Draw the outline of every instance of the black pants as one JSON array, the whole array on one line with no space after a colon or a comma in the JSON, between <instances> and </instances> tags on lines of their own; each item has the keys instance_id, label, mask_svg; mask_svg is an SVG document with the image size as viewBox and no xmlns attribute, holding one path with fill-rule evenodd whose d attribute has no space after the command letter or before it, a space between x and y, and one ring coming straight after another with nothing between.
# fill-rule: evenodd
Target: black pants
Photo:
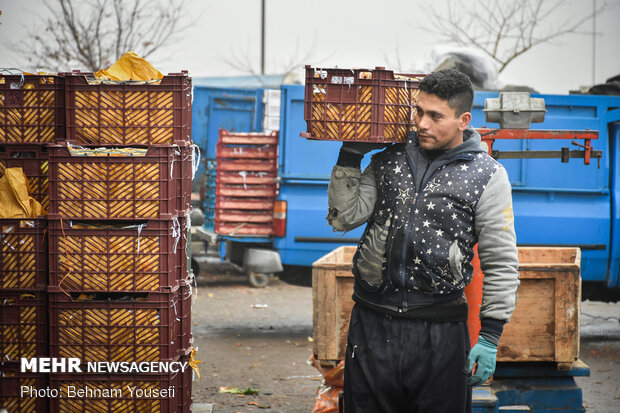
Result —
<instances>
[{"instance_id":1,"label":"black pants","mask_svg":"<svg viewBox=\"0 0 620 413\"><path fill-rule=\"evenodd\" d=\"M466 322L434 322L390 317L355 305L351 314L345 366L344 396L346 413L465 413L471 411L471 388L466 385L467 369L467 357L469 350L469 336Z\"/></svg>"}]
</instances>

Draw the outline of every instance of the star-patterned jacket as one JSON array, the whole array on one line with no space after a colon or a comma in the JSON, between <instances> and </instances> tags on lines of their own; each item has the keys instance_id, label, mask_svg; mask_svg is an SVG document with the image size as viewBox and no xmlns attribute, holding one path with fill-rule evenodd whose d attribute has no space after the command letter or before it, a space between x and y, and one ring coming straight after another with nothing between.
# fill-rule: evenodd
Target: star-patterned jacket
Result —
<instances>
[{"instance_id":1,"label":"star-patterned jacket","mask_svg":"<svg viewBox=\"0 0 620 413\"><path fill-rule=\"evenodd\" d=\"M368 222L353 260L353 271L355 275L355 299L396 312L406 312L412 309L442 304L462 297L464 288L471 280L473 269L471 263L474 245L478 243L482 269L485 274L481 318L508 321L514 309L518 284L518 259L513 221L511 190L506 171L482 149L479 134L470 127L464 133L464 143L432 159L418 145L416 134L408 136L406 144L395 145L375 155L362 175L357 162L340 162L334 168L330 182L328 220L335 230L347 231Z\"/></svg>"}]
</instances>

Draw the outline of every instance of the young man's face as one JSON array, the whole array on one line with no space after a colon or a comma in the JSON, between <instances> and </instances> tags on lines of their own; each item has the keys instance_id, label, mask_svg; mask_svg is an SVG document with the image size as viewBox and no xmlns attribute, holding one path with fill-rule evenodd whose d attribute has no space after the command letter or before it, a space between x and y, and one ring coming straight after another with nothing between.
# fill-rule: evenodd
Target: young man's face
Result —
<instances>
[{"instance_id":1,"label":"young man's face","mask_svg":"<svg viewBox=\"0 0 620 413\"><path fill-rule=\"evenodd\" d=\"M448 102L440 98L435 95L424 92L420 92L416 106L415 120L418 130L418 137L420 146L426 150L447 150L455 147L463 142L463 132L468 126L471 119L471 113L466 112L457 117L455 115L455 109L449 107Z\"/></svg>"}]
</instances>

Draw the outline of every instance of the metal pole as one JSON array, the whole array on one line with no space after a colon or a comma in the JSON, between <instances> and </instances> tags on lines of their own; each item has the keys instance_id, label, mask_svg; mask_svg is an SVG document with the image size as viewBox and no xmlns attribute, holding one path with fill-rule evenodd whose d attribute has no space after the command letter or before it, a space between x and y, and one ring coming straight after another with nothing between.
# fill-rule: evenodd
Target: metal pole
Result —
<instances>
[{"instance_id":1,"label":"metal pole","mask_svg":"<svg viewBox=\"0 0 620 413\"><path fill-rule=\"evenodd\" d=\"M265 75L265 0L261 0L261 75Z\"/></svg>"},{"instance_id":2,"label":"metal pole","mask_svg":"<svg viewBox=\"0 0 620 413\"><path fill-rule=\"evenodd\" d=\"M593 14L592 21L592 85L594 85L596 81L596 24L596 0L593 0L592 7Z\"/></svg>"}]
</instances>

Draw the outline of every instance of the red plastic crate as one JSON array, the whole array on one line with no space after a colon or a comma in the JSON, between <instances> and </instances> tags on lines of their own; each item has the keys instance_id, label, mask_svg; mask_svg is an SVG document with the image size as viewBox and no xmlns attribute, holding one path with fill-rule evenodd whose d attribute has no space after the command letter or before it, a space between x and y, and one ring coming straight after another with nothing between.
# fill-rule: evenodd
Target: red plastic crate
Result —
<instances>
[{"instance_id":1,"label":"red plastic crate","mask_svg":"<svg viewBox=\"0 0 620 413\"><path fill-rule=\"evenodd\" d=\"M254 197L252 198L261 197L277 197L277 184L265 185L256 185L248 184L244 185L234 184L227 184L221 183L216 185L216 196L235 197Z\"/></svg>"},{"instance_id":2,"label":"red plastic crate","mask_svg":"<svg viewBox=\"0 0 620 413\"><path fill-rule=\"evenodd\" d=\"M6 409L8 413L47 413L49 410L49 398L43 397L30 397L30 394L21 396L22 386L35 389L45 389L49 383L49 375L38 373L20 373L20 362L5 362L0 363L0 408Z\"/></svg>"},{"instance_id":3,"label":"red plastic crate","mask_svg":"<svg viewBox=\"0 0 620 413\"><path fill-rule=\"evenodd\" d=\"M274 235L274 229L272 225L243 223L229 223L216 221L214 230L216 234L234 236L269 236Z\"/></svg>"},{"instance_id":4,"label":"red plastic crate","mask_svg":"<svg viewBox=\"0 0 620 413\"><path fill-rule=\"evenodd\" d=\"M44 210L48 211L49 207L48 184L48 155L46 147L38 145L7 144L9 145L0 145L0 177L4 176L6 168L21 168L27 177L30 188L30 195L41 204Z\"/></svg>"},{"instance_id":5,"label":"red plastic crate","mask_svg":"<svg viewBox=\"0 0 620 413\"><path fill-rule=\"evenodd\" d=\"M380 142L403 142L407 133L415 129L413 118L413 112L418 93L419 81L425 76L420 74L400 75L379 66L373 70L361 69L320 69L306 66L306 77L304 117L307 123L307 133L301 133L304 138L326 140Z\"/></svg>"},{"instance_id":6,"label":"red plastic crate","mask_svg":"<svg viewBox=\"0 0 620 413\"><path fill-rule=\"evenodd\" d=\"M216 209L250 210L273 210L275 198L243 198L221 197L217 197L215 205Z\"/></svg>"},{"instance_id":7,"label":"red plastic crate","mask_svg":"<svg viewBox=\"0 0 620 413\"><path fill-rule=\"evenodd\" d=\"M74 143L85 144L101 144L128 145L145 144L149 145L181 143L191 142L191 120L192 86L191 79L186 72L167 74L159 83L151 82L124 82L104 81L97 84L89 84L89 80L95 80L92 74L75 71L71 73L63 73L66 80L66 120L67 140Z\"/></svg>"},{"instance_id":8,"label":"red plastic crate","mask_svg":"<svg viewBox=\"0 0 620 413\"><path fill-rule=\"evenodd\" d=\"M192 147L164 146L149 146L144 156L80 156L72 155L68 146L64 145L49 146L50 172L49 180L50 190L50 218L97 219L137 219L164 218L165 214L176 215L189 209L191 200L191 183L193 171Z\"/></svg>"},{"instance_id":9,"label":"red plastic crate","mask_svg":"<svg viewBox=\"0 0 620 413\"><path fill-rule=\"evenodd\" d=\"M117 413L121 412L144 413L187 413L191 412L192 396L192 383L193 371L189 364L184 372L158 373L134 375L80 374L50 374L50 387L59 389L64 397L50 400L50 412L55 413L73 413L78 412L101 413ZM148 390L163 390L174 389L174 394L164 398L140 397L130 392L127 387ZM90 394L80 394L76 391L87 388L95 391L101 389L114 389L116 397L104 397L94 392ZM186 362L190 359L186 356L177 360L181 362ZM76 392L69 394L76 397L67 397L70 391Z\"/></svg>"},{"instance_id":10,"label":"red plastic crate","mask_svg":"<svg viewBox=\"0 0 620 413\"><path fill-rule=\"evenodd\" d=\"M78 357L83 363L98 361L119 361L136 362L174 360L183 349L180 342L181 326L177 319L182 317L181 295L178 286L170 293L153 292L141 295L131 294L73 294L69 297L56 287L49 287L50 353L51 357Z\"/></svg>"},{"instance_id":11,"label":"red plastic crate","mask_svg":"<svg viewBox=\"0 0 620 413\"><path fill-rule=\"evenodd\" d=\"M224 158L245 159L273 159L277 158L277 146L273 145L247 146L234 146L218 144L217 151L217 155L218 159Z\"/></svg>"},{"instance_id":12,"label":"red plastic crate","mask_svg":"<svg viewBox=\"0 0 620 413\"><path fill-rule=\"evenodd\" d=\"M221 183L223 184L260 185L266 185L275 184L277 181L277 174L272 172L248 172L244 171L238 172L226 172L222 171L216 174L216 185Z\"/></svg>"},{"instance_id":13,"label":"red plastic crate","mask_svg":"<svg viewBox=\"0 0 620 413\"><path fill-rule=\"evenodd\" d=\"M43 218L29 219L0 219L0 289L11 290L44 291L47 284L46 240L45 232L47 227L47 219Z\"/></svg>"},{"instance_id":14,"label":"red plastic crate","mask_svg":"<svg viewBox=\"0 0 620 413\"><path fill-rule=\"evenodd\" d=\"M250 145L278 145L278 132L274 131L268 134L257 132L230 132L221 128L219 131L219 137L218 144Z\"/></svg>"},{"instance_id":15,"label":"red plastic crate","mask_svg":"<svg viewBox=\"0 0 620 413\"><path fill-rule=\"evenodd\" d=\"M0 290L0 361L18 361L22 358L44 357L48 355L47 318L46 292L23 292Z\"/></svg>"},{"instance_id":16,"label":"red plastic crate","mask_svg":"<svg viewBox=\"0 0 620 413\"><path fill-rule=\"evenodd\" d=\"M39 144L52 143L64 135L64 77L52 75L20 75L0 75L0 143L35 143Z\"/></svg>"},{"instance_id":17,"label":"red plastic crate","mask_svg":"<svg viewBox=\"0 0 620 413\"><path fill-rule=\"evenodd\" d=\"M138 221L131 223L112 221L89 221L49 220L49 259L50 285L57 286L67 291L110 292L128 292L169 291L180 281L188 276L186 247L188 242L186 229L188 217L175 218L170 220L160 220Z\"/></svg>"},{"instance_id":18,"label":"red plastic crate","mask_svg":"<svg viewBox=\"0 0 620 413\"><path fill-rule=\"evenodd\" d=\"M240 210L218 209L215 212L215 220L221 222L230 222L228 223L236 222L259 223L272 225L273 221L273 210Z\"/></svg>"},{"instance_id":19,"label":"red plastic crate","mask_svg":"<svg viewBox=\"0 0 620 413\"><path fill-rule=\"evenodd\" d=\"M242 160L226 158L222 158L218 160L216 170L218 175L222 172L267 172L276 173L278 168L277 161L276 159L265 159L261 160L253 159L240 159Z\"/></svg>"}]
</instances>

